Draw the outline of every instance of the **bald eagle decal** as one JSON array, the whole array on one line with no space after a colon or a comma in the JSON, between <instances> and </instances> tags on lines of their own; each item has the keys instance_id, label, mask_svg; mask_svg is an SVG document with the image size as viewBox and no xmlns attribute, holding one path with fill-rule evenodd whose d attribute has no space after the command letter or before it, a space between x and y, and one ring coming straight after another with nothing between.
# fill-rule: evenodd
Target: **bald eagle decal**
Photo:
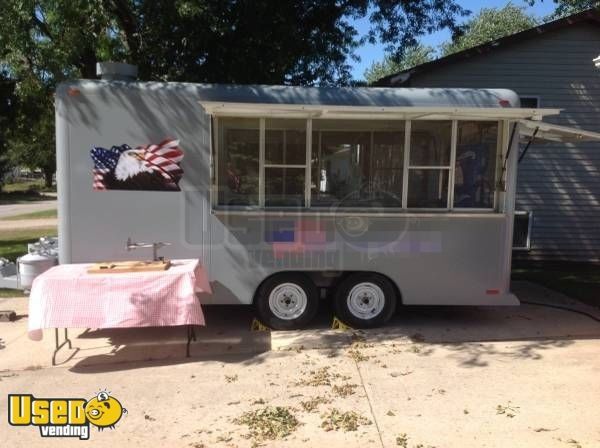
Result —
<instances>
[{"instance_id":1,"label":"bald eagle decal","mask_svg":"<svg viewBox=\"0 0 600 448\"><path fill-rule=\"evenodd\" d=\"M90 153L94 165L93 172L93 190L142 190L165 191L180 191L179 182L183 175L183 171L180 166L184 153L179 147L179 139L167 139L159 143L133 148L126 144L119 146L113 146L109 149L93 146Z\"/></svg>"}]
</instances>

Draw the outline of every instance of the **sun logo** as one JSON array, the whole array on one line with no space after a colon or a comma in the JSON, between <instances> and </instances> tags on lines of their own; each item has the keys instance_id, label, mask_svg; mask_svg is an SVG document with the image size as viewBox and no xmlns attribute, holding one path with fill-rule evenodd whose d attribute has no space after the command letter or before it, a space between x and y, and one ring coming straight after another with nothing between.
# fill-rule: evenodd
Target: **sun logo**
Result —
<instances>
[{"instance_id":1,"label":"sun logo","mask_svg":"<svg viewBox=\"0 0 600 448\"><path fill-rule=\"evenodd\" d=\"M120 420L122 416L128 412L117 399L109 395L109 391L102 391L97 394L97 396L87 401L85 408L85 414L89 422L102 430L107 427L114 429L114 425Z\"/></svg>"}]
</instances>

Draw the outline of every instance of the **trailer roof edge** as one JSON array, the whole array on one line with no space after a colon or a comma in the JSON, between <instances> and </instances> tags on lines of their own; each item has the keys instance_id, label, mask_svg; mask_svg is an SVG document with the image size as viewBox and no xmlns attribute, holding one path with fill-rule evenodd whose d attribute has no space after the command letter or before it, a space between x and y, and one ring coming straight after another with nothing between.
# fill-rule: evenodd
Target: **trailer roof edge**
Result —
<instances>
[{"instance_id":1,"label":"trailer roof edge","mask_svg":"<svg viewBox=\"0 0 600 448\"><path fill-rule=\"evenodd\" d=\"M285 105L296 105L358 107L462 107L519 108L519 97L514 91L504 89L446 88L318 87L269 85L200 84L173 82L140 82L93 80L74 80L59 84L56 91L58 97L64 97L74 90L78 90L84 95L121 95L130 93L154 95L171 95L185 97L192 101L202 102Z\"/></svg>"},{"instance_id":2,"label":"trailer roof edge","mask_svg":"<svg viewBox=\"0 0 600 448\"><path fill-rule=\"evenodd\" d=\"M236 103L232 103L213 101L198 101L208 114L224 116L265 116L311 118L366 118L370 119L401 118L443 119L448 117L452 118L481 119L530 119L540 121L544 116L559 115L562 109L548 108L541 109L527 108L463 107L424 107L404 106L400 107L360 106L295 104Z\"/></svg>"}]
</instances>

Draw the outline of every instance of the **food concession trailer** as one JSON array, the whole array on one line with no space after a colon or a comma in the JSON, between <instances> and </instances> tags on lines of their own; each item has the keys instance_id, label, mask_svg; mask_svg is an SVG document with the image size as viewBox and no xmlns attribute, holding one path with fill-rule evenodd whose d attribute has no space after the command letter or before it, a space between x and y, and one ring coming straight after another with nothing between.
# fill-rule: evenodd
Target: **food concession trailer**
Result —
<instances>
[{"instance_id":1,"label":"food concession trailer","mask_svg":"<svg viewBox=\"0 0 600 448\"><path fill-rule=\"evenodd\" d=\"M517 95L508 90L377 88L330 88L79 80L58 86L56 98L60 264L132 259L125 244L128 239L171 243L160 251L167 258L199 258L207 274L214 293L200 297L202 304L254 304L259 318L272 329L302 328L316 315L320 299L331 296L337 317L353 327L372 327L386 323L399 305L519 305L518 299L510 291L511 253L519 140L525 136L562 140L600 139L600 134L542 123L542 118L559 114L559 109L521 109Z\"/></svg>"}]
</instances>

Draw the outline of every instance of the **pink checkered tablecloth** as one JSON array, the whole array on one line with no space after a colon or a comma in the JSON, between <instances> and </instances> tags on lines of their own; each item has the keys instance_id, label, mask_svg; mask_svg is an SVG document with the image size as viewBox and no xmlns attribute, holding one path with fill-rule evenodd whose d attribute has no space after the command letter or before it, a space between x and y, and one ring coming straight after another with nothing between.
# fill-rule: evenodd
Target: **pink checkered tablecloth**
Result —
<instances>
[{"instance_id":1,"label":"pink checkered tablecloth","mask_svg":"<svg viewBox=\"0 0 600 448\"><path fill-rule=\"evenodd\" d=\"M34 280L29 299L29 338L33 340L42 340L44 328L106 328L193 325L205 325L204 318L200 303L195 293L200 292L212 293L206 272L198 260L173 260L170 268L166 271L98 274L87 274L88 264L67 264L55 266L39 276Z\"/></svg>"}]
</instances>

